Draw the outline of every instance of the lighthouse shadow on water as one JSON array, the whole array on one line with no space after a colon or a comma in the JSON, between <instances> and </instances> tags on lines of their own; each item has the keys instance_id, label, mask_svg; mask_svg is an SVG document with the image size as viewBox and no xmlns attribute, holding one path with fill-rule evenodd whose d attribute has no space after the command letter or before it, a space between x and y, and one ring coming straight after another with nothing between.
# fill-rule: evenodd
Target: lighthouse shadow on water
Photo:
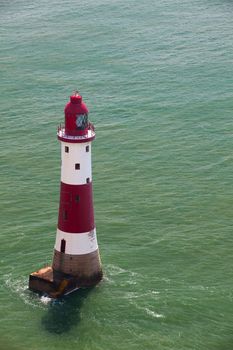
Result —
<instances>
[{"instance_id":1,"label":"lighthouse shadow on water","mask_svg":"<svg viewBox=\"0 0 233 350\"><path fill-rule=\"evenodd\" d=\"M77 291L61 299L56 299L50 302L49 304L47 313L43 316L41 322L43 328L47 331L51 333L58 334L62 334L70 331L74 327L78 325L81 320L81 315L80 315L83 304L87 298L90 294L94 287L89 288L84 288Z\"/></svg>"}]
</instances>

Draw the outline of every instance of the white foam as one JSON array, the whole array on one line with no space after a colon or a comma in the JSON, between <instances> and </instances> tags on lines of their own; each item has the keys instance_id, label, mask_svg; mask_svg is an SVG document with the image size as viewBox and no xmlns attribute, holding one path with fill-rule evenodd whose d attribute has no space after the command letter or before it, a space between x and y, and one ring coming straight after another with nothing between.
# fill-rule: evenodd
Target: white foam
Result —
<instances>
[{"instance_id":1,"label":"white foam","mask_svg":"<svg viewBox=\"0 0 233 350\"><path fill-rule=\"evenodd\" d=\"M147 307L144 307L140 306L136 303L132 303L138 310L142 310L144 312L148 315L154 318L165 318L165 316L164 315L152 310Z\"/></svg>"},{"instance_id":2,"label":"white foam","mask_svg":"<svg viewBox=\"0 0 233 350\"><path fill-rule=\"evenodd\" d=\"M15 294L26 304L31 306L34 308L45 308L45 307L49 302L46 298L48 297L44 296L40 297L38 295L32 292L28 289L28 281L26 278L18 279L14 279L12 275L13 274L7 274L3 276L3 280L5 284L5 285L10 292L10 293Z\"/></svg>"},{"instance_id":3,"label":"white foam","mask_svg":"<svg viewBox=\"0 0 233 350\"><path fill-rule=\"evenodd\" d=\"M47 296L43 295L40 297L40 300L43 304L48 305L52 300L53 299Z\"/></svg>"},{"instance_id":4,"label":"white foam","mask_svg":"<svg viewBox=\"0 0 233 350\"><path fill-rule=\"evenodd\" d=\"M162 314L156 313L158 312L153 311L148 308L143 309L145 310L147 314L153 317L158 318L164 318L166 317Z\"/></svg>"},{"instance_id":5,"label":"white foam","mask_svg":"<svg viewBox=\"0 0 233 350\"><path fill-rule=\"evenodd\" d=\"M129 270L124 269L118 266L109 264L108 266L107 264L107 270L110 275L113 276L121 274L129 274L131 276L135 276L138 274Z\"/></svg>"}]
</instances>

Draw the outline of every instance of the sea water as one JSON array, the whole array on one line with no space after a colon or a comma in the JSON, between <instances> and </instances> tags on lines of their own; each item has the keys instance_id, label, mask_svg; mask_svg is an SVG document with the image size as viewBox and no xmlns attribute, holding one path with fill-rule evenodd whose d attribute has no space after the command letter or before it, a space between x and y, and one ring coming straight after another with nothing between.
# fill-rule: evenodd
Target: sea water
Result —
<instances>
[{"instance_id":1,"label":"sea water","mask_svg":"<svg viewBox=\"0 0 233 350\"><path fill-rule=\"evenodd\" d=\"M72 350L233 350L232 324L233 320L232 230L233 198L233 3L228 0L166 0L124 1L120 0L4 1L0 5L0 68L1 162L0 203L1 209L0 350ZM79 90L90 111L89 117L96 127L96 139L93 143L93 178L96 227L104 272L104 279L96 288L77 292L57 301L38 296L28 290L28 274L51 262L55 239L59 198L60 172L60 145L56 138L57 127L63 120L63 108L75 88Z\"/></svg>"}]
</instances>

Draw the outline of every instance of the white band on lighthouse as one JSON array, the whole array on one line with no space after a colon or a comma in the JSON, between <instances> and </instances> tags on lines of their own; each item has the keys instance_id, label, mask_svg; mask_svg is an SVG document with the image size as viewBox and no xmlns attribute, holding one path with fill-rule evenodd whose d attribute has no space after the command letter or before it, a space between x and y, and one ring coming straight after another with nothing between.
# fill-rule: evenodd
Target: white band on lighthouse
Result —
<instances>
[{"instance_id":1,"label":"white band on lighthouse","mask_svg":"<svg viewBox=\"0 0 233 350\"><path fill-rule=\"evenodd\" d=\"M61 250L61 243L64 239L65 243L65 252L66 254L77 255L88 254L93 252L97 250L98 249L98 245L96 235L96 229L91 230L93 231L82 233L70 233L64 232L58 229L57 228L57 232L55 245L54 249L60 252Z\"/></svg>"},{"instance_id":2,"label":"white band on lighthouse","mask_svg":"<svg viewBox=\"0 0 233 350\"><path fill-rule=\"evenodd\" d=\"M81 185L86 183L88 178L91 183L92 179L91 156L91 142L85 143L71 143L61 142L62 147L61 148L61 156L62 160L61 173L61 181L64 183L74 185Z\"/></svg>"}]
</instances>

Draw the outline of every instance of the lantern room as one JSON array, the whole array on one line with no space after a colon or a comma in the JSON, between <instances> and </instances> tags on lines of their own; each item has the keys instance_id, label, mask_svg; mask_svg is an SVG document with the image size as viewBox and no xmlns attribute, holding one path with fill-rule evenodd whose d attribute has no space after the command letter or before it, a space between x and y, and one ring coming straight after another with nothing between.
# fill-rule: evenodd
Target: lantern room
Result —
<instances>
[{"instance_id":1,"label":"lantern room","mask_svg":"<svg viewBox=\"0 0 233 350\"><path fill-rule=\"evenodd\" d=\"M66 105L64 110L65 116L65 133L66 135L75 136L83 136L87 134L89 125L88 118L88 111L87 107L83 101L82 100L82 96L79 95L76 91L71 97L70 95L70 100Z\"/></svg>"}]
</instances>

